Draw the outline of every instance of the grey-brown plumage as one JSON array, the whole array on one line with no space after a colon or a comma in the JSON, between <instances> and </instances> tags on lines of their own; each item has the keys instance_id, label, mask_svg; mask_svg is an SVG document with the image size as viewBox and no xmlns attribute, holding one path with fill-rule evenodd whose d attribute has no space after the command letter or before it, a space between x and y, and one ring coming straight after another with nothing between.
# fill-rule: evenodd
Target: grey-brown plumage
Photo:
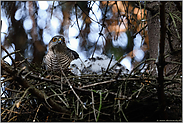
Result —
<instances>
[{"instance_id":1,"label":"grey-brown plumage","mask_svg":"<svg viewBox=\"0 0 183 123\"><path fill-rule=\"evenodd\" d=\"M61 35L57 35L59 36L55 36L50 40L49 44L49 48L48 53L44 56L43 60L43 64L44 63L47 70L49 70L60 73L61 69L64 70L68 68L70 64L71 61L75 59L79 58L79 57L78 53L68 48L65 43L65 38Z\"/></svg>"}]
</instances>

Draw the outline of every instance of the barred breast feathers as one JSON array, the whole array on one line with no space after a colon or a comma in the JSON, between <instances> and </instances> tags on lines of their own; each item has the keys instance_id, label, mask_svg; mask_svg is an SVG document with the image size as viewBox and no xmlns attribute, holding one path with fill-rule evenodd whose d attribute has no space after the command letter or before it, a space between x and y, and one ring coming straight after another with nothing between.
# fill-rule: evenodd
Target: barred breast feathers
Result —
<instances>
[{"instance_id":1,"label":"barred breast feathers","mask_svg":"<svg viewBox=\"0 0 183 123\"><path fill-rule=\"evenodd\" d=\"M68 68L72 59L70 59L68 55L61 52L62 53L53 53L53 51L48 51L48 52L46 56L44 61L45 61L46 66L47 70L51 70L56 71L60 70L62 68L63 70Z\"/></svg>"}]
</instances>

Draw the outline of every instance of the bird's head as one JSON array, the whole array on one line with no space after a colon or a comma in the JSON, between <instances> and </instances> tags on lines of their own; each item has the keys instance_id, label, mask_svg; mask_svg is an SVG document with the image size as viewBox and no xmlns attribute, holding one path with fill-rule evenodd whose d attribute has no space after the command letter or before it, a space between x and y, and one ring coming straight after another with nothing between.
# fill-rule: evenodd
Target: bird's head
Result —
<instances>
[{"instance_id":1,"label":"bird's head","mask_svg":"<svg viewBox=\"0 0 183 123\"><path fill-rule=\"evenodd\" d=\"M53 49L57 51L61 51L66 48L67 48L66 44L65 43L65 39L63 35L58 35L56 36L55 36L50 40L49 45L49 49L52 50L53 50Z\"/></svg>"}]
</instances>

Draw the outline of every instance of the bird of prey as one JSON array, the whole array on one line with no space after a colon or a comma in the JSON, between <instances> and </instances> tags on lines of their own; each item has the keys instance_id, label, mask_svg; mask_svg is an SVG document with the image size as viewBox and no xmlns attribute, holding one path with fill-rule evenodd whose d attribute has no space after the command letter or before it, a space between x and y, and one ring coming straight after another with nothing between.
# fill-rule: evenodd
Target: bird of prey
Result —
<instances>
[{"instance_id":1,"label":"bird of prey","mask_svg":"<svg viewBox=\"0 0 183 123\"><path fill-rule=\"evenodd\" d=\"M64 70L68 69L69 66L72 60L79 58L79 57L78 53L70 49L66 46L65 39L63 35L56 35L58 36L54 36L50 41L48 45L49 47L48 53L44 56L43 61L44 64L46 68L46 70L51 71L58 73L61 73L61 68L64 72Z\"/></svg>"}]
</instances>

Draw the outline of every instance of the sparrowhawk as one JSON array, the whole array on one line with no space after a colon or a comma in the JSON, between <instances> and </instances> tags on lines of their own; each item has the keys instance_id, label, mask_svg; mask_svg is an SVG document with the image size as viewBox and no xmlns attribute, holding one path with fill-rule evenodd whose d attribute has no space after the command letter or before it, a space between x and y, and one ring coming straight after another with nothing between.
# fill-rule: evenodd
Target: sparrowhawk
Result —
<instances>
[{"instance_id":1,"label":"sparrowhawk","mask_svg":"<svg viewBox=\"0 0 183 123\"><path fill-rule=\"evenodd\" d=\"M60 73L62 68L62 70L66 70L69 66L71 61L75 59L79 58L79 57L78 53L70 49L66 46L65 39L63 35L56 35L58 36L54 36L50 41L48 45L49 47L48 53L44 56L43 61L44 65L45 63L46 70L50 71L50 70L55 72Z\"/></svg>"}]
</instances>

